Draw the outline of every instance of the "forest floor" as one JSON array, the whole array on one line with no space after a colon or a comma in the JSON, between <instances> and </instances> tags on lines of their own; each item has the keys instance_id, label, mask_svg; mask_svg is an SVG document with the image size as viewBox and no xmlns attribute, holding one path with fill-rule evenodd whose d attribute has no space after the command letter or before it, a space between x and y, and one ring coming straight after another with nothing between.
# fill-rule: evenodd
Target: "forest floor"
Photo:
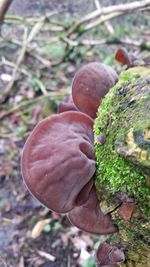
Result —
<instances>
[{"instance_id":1,"label":"forest floor","mask_svg":"<svg viewBox=\"0 0 150 267\"><path fill-rule=\"evenodd\" d=\"M95 10L95 1L86 0L80 1L47 1L24 1L20 4L20 0L15 0L1 28L0 45L0 167L0 267L94 267L93 254L99 242L99 237L85 233L72 226L65 215L59 215L45 208L29 194L22 180L20 168L20 156L25 141L35 125L43 118L57 111L57 106L64 96L70 93L72 79L77 69L90 61L101 61L114 67L119 74L121 68L119 64L115 63L114 56L116 50L120 45L126 47L131 53L138 57L142 57L144 53L149 53L150 47L150 25L149 12L130 14L116 18L105 24L93 27L89 32L79 28L73 33L78 35L68 41L64 32L85 15ZM57 14L52 14L52 19L45 18L43 26L38 19L53 11L57 11ZM120 0L116 1L101 1L101 5L119 4ZM133 1L120 1L128 4Z\"/></svg>"}]
</instances>

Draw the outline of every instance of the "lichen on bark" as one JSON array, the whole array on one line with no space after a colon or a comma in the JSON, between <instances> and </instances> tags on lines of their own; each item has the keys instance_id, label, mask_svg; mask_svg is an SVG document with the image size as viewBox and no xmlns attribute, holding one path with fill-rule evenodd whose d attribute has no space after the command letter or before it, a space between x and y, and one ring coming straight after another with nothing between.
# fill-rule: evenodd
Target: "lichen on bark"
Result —
<instances>
[{"instance_id":1,"label":"lichen on bark","mask_svg":"<svg viewBox=\"0 0 150 267\"><path fill-rule=\"evenodd\" d=\"M135 67L121 73L118 83L111 89L102 102L99 108L94 128L95 138L95 146L97 162L96 185L97 191L103 192L103 200L100 204L105 211L111 212L113 219L117 223L119 230L119 234L113 236L110 241L122 242L126 248L127 260L130 267L135 262L137 266L146 267L150 266L148 258L150 254L150 68L142 67ZM100 144L98 136L105 136L105 142ZM119 266L129 266L124 263Z\"/></svg>"}]
</instances>

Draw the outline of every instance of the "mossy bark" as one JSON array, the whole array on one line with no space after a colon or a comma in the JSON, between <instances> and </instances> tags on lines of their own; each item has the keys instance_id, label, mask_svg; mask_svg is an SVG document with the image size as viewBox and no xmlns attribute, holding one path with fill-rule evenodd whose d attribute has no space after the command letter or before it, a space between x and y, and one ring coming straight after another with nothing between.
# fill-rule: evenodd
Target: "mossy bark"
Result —
<instances>
[{"instance_id":1,"label":"mossy bark","mask_svg":"<svg viewBox=\"0 0 150 267\"><path fill-rule=\"evenodd\" d=\"M117 234L112 235L109 239L109 243L120 243L125 247L126 261L120 264L121 267L133 266L140 267L150 267L150 68L142 67L135 67L123 72L120 76L119 82L114 86L106 96L99 108L94 130L95 136L95 146L97 161L96 185L97 191L103 192L103 199L101 202L101 206L106 213L110 212L119 230ZM105 136L105 142L100 143L98 136Z\"/></svg>"}]
</instances>

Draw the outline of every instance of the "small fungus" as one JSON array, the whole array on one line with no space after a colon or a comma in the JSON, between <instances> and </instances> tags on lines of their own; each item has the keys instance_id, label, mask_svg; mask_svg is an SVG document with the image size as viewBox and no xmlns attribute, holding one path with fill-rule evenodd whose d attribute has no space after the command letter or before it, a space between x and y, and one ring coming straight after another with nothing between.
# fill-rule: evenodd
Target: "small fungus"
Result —
<instances>
[{"instance_id":1,"label":"small fungus","mask_svg":"<svg viewBox=\"0 0 150 267\"><path fill-rule=\"evenodd\" d=\"M113 87L118 80L118 76L116 72L110 67L104 64L96 62L94 62L86 65L81 68L75 75L72 85L72 94L73 100L76 106L80 111L85 113L94 118L96 117L96 113L99 106L103 97L105 96L111 87Z\"/></svg>"},{"instance_id":2,"label":"small fungus","mask_svg":"<svg viewBox=\"0 0 150 267\"><path fill-rule=\"evenodd\" d=\"M133 62L133 61L127 50L123 47L119 48L116 52L115 57L116 61L117 61L123 64L128 66L128 67L132 66Z\"/></svg>"},{"instance_id":3,"label":"small fungus","mask_svg":"<svg viewBox=\"0 0 150 267\"><path fill-rule=\"evenodd\" d=\"M96 266L99 267L118 267L120 266L116 263L120 263L124 261L125 259L125 254L124 256L123 248L119 248L118 246L114 245L113 246L106 243L107 242L102 242L104 243L101 243L96 252L95 256Z\"/></svg>"},{"instance_id":4,"label":"small fungus","mask_svg":"<svg viewBox=\"0 0 150 267\"><path fill-rule=\"evenodd\" d=\"M103 145L105 143L106 137L104 134L99 135L97 137L97 141L98 139L99 144Z\"/></svg>"}]
</instances>

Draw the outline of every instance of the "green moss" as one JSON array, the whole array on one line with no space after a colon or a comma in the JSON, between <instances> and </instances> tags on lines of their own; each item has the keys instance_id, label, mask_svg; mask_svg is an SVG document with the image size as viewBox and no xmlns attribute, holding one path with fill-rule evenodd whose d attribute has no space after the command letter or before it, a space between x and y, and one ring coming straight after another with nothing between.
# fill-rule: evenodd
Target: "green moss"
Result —
<instances>
[{"instance_id":1,"label":"green moss","mask_svg":"<svg viewBox=\"0 0 150 267\"><path fill-rule=\"evenodd\" d=\"M104 99L98 110L98 115L96 120L94 129L95 135L95 144L97 163L97 168L96 185L97 189L104 189L111 195L118 191L126 192L130 196L134 197L142 213L147 216L150 216L150 189L147 183L147 177L150 173L149 146L149 140L143 150L139 147L139 143L133 143L128 139L132 134L134 138L137 130L143 132L145 129L150 130L150 108L148 96L150 89L147 81L150 76L150 70L143 67L137 67L122 73L119 82L110 91ZM104 144L100 145L96 137L103 133L106 137L106 140ZM137 150L137 153L131 153L133 154L128 153L129 148L133 150ZM143 159L141 155L144 155L145 152L148 159Z\"/></svg>"}]
</instances>

